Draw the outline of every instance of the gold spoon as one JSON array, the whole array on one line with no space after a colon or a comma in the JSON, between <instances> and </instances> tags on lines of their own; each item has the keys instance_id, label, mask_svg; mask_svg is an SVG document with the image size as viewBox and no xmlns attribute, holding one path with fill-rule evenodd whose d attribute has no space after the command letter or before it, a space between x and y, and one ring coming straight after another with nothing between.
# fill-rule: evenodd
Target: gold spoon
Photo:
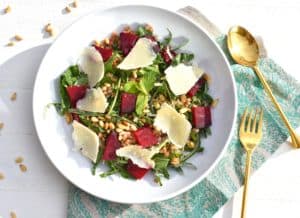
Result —
<instances>
[{"instance_id":1,"label":"gold spoon","mask_svg":"<svg viewBox=\"0 0 300 218\"><path fill-rule=\"evenodd\" d=\"M255 71L262 84L272 101L280 115L289 132L292 141L292 145L296 148L300 148L300 138L295 132L284 113L282 109L272 92L270 87L264 77L262 73L259 69L257 64L259 57L259 49L257 43L255 39L245 28L239 26L235 26L229 29L227 40L227 43L229 51L232 57L237 63L245 66L250 67Z\"/></svg>"}]
</instances>

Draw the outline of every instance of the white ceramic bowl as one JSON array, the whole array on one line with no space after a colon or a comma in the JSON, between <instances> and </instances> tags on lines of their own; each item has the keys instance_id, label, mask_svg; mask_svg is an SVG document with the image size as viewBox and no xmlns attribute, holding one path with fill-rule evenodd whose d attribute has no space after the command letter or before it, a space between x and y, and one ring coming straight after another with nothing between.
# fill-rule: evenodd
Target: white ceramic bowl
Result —
<instances>
[{"instance_id":1,"label":"white ceramic bowl","mask_svg":"<svg viewBox=\"0 0 300 218\"><path fill-rule=\"evenodd\" d=\"M64 31L55 41L49 49L42 62L36 78L33 97L33 111L36 130L43 148L51 161L62 174L71 182L83 190L97 197L120 203L148 203L168 199L186 191L201 181L215 165L225 151L233 131L233 126L235 122L237 103L233 74L225 57L212 38L200 27L191 21L178 14L162 9L146 6L123 6L104 10L97 10L81 18ZM75 64L82 49L95 39L102 39L108 36L112 31L120 30L123 25L135 25L139 23L148 23L152 25L156 34L161 37L166 36L167 32L166 28L170 29L175 37L187 37L190 41L185 49L195 54L195 60L212 78L210 89L211 95L220 99L218 106L212 112L212 136L203 141L204 153L195 155L190 161L197 166L197 170L186 169L183 176L171 171L170 180L164 180L162 188L154 183L151 173L139 181L126 180L116 175L106 179L91 175L91 162L73 149L71 134L72 130L71 126L66 124L65 120L57 114L54 108L45 109L48 103L59 101L58 78L69 65ZM106 168L102 167L98 171L102 171Z\"/></svg>"}]
</instances>

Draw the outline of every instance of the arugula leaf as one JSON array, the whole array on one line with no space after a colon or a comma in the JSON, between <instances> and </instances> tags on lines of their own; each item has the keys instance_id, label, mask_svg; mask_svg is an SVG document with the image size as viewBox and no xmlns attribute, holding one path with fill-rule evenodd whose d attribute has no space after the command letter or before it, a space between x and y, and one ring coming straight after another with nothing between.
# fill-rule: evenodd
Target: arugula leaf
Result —
<instances>
[{"instance_id":1,"label":"arugula leaf","mask_svg":"<svg viewBox=\"0 0 300 218\"><path fill-rule=\"evenodd\" d=\"M178 53L172 61L172 65L175 66L179 64L180 63L186 63L186 64L190 62L190 61L194 59L194 54L184 53L179 53L179 55Z\"/></svg>"},{"instance_id":2,"label":"arugula leaf","mask_svg":"<svg viewBox=\"0 0 300 218\"><path fill-rule=\"evenodd\" d=\"M61 114L65 114L71 106L70 100L66 90L66 86L64 84L64 80L63 76L61 76L60 81L59 91L61 100L60 107L60 112Z\"/></svg>"},{"instance_id":3,"label":"arugula leaf","mask_svg":"<svg viewBox=\"0 0 300 218\"><path fill-rule=\"evenodd\" d=\"M115 96L111 104L110 103L110 107L107 113L109 115L111 114L116 104L119 94L120 89L121 79L119 79L118 82L116 89L117 90L115 94Z\"/></svg>"},{"instance_id":4,"label":"arugula leaf","mask_svg":"<svg viewBox=\"0 0 300 218\"><path fill-rule=\"evenodd\" d=\"M99 176L103 178L111 175L119 173L122 177L127 178L132 178L132 177L127 171L125 167L128 162L129 161L123 158L118 157L114 160L110 161L106 161L106 164L109 168L110 169L106 172L100 174Z\"/></svg>"},{"instance_id":5,"label":"arugula leaf","mask_svg":"<svg viewBox=\"0 0 300 218\"><path fill-rule=\"evenodd\" d=\"M100 162L104 151L104 147L102 146L100 146L98 152L96 160L96 162L91 164L93 164L91 171L92 169L92 175L95 175L96 169Z\"/></svg>"},{"instance_id":6,"label":"arugula leaf","mask_svg":"<svg viewBox=\"0 0 300 218\"><path fill-rule=\"evenodd\" d=\"M163 48L167 46L171 43L172 39L172 35L171 31L167 28L168 34L168 36L164 38L164 39L161 43L161 48Z\"/></svg>"},{"instance_id":7,"label":"arugula leaf","mask_svg":"<svg viewBox=\"0 0 300 218\"><path fill-rule=\"evenodd\" d=\"M109 72L114 73L116 72L117 68L113 66L114 61L117 59L121 59L121 56L119 52L113 52L112 56L104 63L105 71L105 72Z\"/></svg>"},{"instance_id":8,"label":"arugula leaf","mask_svg":"<svg viewBox=\"0 0 300 218\"><path fill-rule=\"evenodd\" d=\"M158 169L156 170L167 168L169 163L170 159L166 157L162 154L158 154L154 156L153 159L155 162L155 169Z\"/></svg>"},{"instance_id":9,"label":"arugula leaf","mask_svg":"<svg viewBox=\"0 0 300 218\"><path fill-rule=\"evenodd\" d=\"M184 41L180 44L178 45L174 48L171 49L174 51L178 50L188 44L189 40L188 39L184 39L186 40Z\"/></svg>"},{"instance_id":10,"label":"arugula leaf","mask_svg":"<svg viewBox=\"0 0 300 218\"><path fill-rule=\"evenodd\" d=\"M128 81L124 86L124 91L129 93L136 94L140 91L138 86L139 86L137 82L133 81Z\"/></svg>"},{"instance_id":11,"label":"arugula leaf","mask_svg":"<svg viewBox=\"0 0 300 218\"><path fill-rule=\"evenodd\" d=\"M159 74L160 74L159 69L157 65L152 66L146 67L140 70L140 73L143 73L143 77L141 79L139 83L139 89L146 95L148 95L154 86L154 84L156 81Z\"/></svg>"},{"instance_id":12,"label":"arugula leaf","mask_svg":"<svg viewBox=\"0 0 300 218\"><path fill-rule=\"evenodd\" d=\"M142 25L138 27L136 33L139 37L142 37L152 35L152 32L146 29L144 25L143 27Z\"/></svg>"},{"instance_id":13,"label":"arugula leaf","mask_svg":"<svg viewBox=\"0 0 300 218\"><path fill-rule=\"evenodd\" d=\"M143 113L143 111L146 107L148 103L149 97L150 96L141 93L139 94L138 94L136 102L136 107L135 112L136 110L137 115L141 116Z\"/></svg>"}]
</instances>

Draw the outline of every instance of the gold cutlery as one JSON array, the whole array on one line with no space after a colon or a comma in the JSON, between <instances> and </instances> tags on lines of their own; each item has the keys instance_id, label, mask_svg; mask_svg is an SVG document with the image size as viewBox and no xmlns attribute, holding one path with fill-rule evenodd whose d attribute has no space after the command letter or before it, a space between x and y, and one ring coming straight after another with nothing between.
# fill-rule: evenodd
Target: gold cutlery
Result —
<instances>
[{"instance_id":1,"label":"gold cutlery","mask_svg":"<svg viewBox=\"0 0 300 218\"><path fill-rule=\"evenodd\" d=\"M240 126L239 133L239 137L242 144L246 152L246 163L245 172L244 187L242 205L241 218L245 218L246 205L247 197L248 181L250 173L251 166L251 162L252 154L255 149L257 145L260 141L262 137L262 129L263 117L263 113L262 108L259 112L258 108L255 112L252 109L249 113L247 108L243 115ZM253 118L253 114L254 112L254 116Z\"/></svg>"},{"instance_id":2,"label":"gold cutlery","mask_svg":"<svg viewBox=\"0 0 300 218\"><path fill-rule=\"evenodd\" d=\"M264 87L280 115L289 132L292 141L292 145L296 148L300 148L300 136L297 135L295 131L292 127L272 92L270 87L264 77L262 73L259 69L257 64L259 57L259 50L258 45L255 39L245 28L239 26L235 26L230 28L227 39L227 43L229 51L232 57L237 63L245 66L250 67L255 71L263 86Z\"/></svg>"}]
</instances>

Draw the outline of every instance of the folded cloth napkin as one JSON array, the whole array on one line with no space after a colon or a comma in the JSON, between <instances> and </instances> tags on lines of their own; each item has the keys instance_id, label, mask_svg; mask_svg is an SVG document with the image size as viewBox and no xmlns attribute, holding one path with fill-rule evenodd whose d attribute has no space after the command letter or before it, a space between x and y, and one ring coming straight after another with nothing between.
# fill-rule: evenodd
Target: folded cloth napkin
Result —
<instances>
[{"instance_id":1,"label":"folded cloth napkin","mask_svg":"<svg viewBox=\"0 0 300 218\"><path fill-rule=\"evenodd\" d=\"M239 141L236 128L230 144L224 156L210 174L196 186L190 190L180 195L169 200L150 204L138 205L127 205L109 202L92 196L73 186L70 186L68 208L68 218L81 217L176 217L212 217L221 206L225 204L242 185L245 159L245 153ZM269 98L266 94L254 72L249 68L236 64L230 57L226 45L226 36L221 34L215 26L198 11L191 7L187 7L178 11L193 20L207 30L213 36L217 36L216 40L229 59L236 83L238 95L238 118L240 118L246 106L258 106L263 108L264 112L264 117L263 140L254 152L253 159L252 170L256 171L278 147L283 142L287 139L288 134L284 125ZM268 58L261 58L259 64L260 68L266 77L276 97L295 128L300 124L300 85L291 77L286 74L283 69L272 60ZM238 119L236 127L238 126L240 120Z\"/></svg>"}]
</instances>

